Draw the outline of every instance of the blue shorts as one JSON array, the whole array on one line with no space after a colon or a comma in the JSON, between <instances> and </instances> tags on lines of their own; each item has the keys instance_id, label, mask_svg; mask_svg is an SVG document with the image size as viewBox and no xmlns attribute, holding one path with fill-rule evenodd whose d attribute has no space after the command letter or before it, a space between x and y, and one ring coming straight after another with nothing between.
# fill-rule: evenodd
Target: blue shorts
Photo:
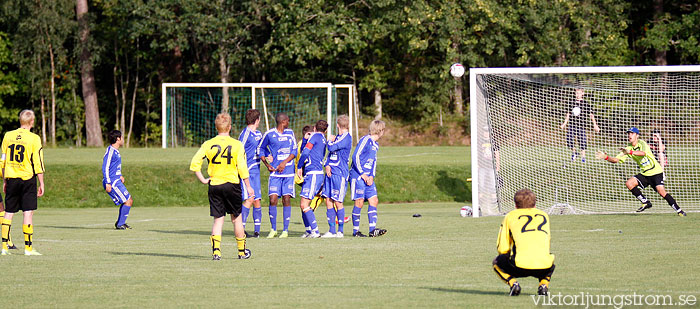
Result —
<instances>
[{"instance_id":1,"label":"blue shorts","mask_svg":"<svg viewBox=\"0 0 700 309\"><path fill-rule=\"evenodd\" d=\"M259 169L256 173L255 170L249 170L249 180L250 184L254 191L254 196L255 196L254 200L262 200L260 177ZM242 198L244 201L250 198L251 194L246 189L245 183L241 180L240 184L242 193Z\"/></svg>"},{"instance_id":2,"label":"blue shorts","mask_svg":"<svg viewBox=\"0 0 700 309\"><path fill-rule=\"evenodd\" d=\"M280 196L284 196L286 195L295 198L294 177L283 177L269 176L268 192L268 196L275 195Z\"/></svg>"},{"instance_id":3,"label":"blue shorts","mask_svg":"<svg viewBox=\"0 0 700 309\"><path fill-rule=\"evenodd\" d=\"M346 194L347 182L346 178L340 175L331 175L330 177L326 176L325 178L323 192L322 196L328 198L332 199L333 201L340 202L344 200Z\"/></svg>"},{"instance_id":4,"label":"blue shorts","mask_svg":"<svg viewBox=\"0 0 700 309\"><path fill-rule=\"evenodd\" d=\"M313 199L320 191L324 184L324 176L323 172L315 172L308 174L304 176L304 181L302 185L301 193L301 197L305 198L309 200Z\"/></svg>"},{"instance_id":5,"label":"blue shorts","mask_svg":"<svg viewBox=\"0 0 700 309\"><path fill-rule=\"evenodd\" d=\"M377 196L376 184L374 183L370 186L367 185L361 177L351 179L351 188L352 200L368 200L369 198Z\"/></svg>"},{"instance_id":6,"label":"blue shorts","mask_svg":"<svg viewBox=\"0 0 700 309\"><path fill-rule=\"evenodd\" d=\"M584 128L573 126L569 126L566 136L566 143L568 148L575 148L576 141L581 149L582 150L586 150L587 146L586 131Z\"/></svg>"},{"instance_id":7,"label":"blue shorts","mask_svg":"<svg viewBox=\"0 0 700 309\"><path fill-rule=\"evenodd\" d=\"M108 193L115 205L121 205L131 198L130 194L123 183L120 181L116 181L112 186L112 191ZM103 189L107 185L103 183Z\"/></svg>"}]
</instances>

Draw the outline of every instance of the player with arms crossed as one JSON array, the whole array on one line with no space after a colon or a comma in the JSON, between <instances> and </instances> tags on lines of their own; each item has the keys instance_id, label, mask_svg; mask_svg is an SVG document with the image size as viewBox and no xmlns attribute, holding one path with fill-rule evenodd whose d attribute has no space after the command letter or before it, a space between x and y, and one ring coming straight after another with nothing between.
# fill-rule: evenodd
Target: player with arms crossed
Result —
<instances>
[{"instance_id":1,"label":"player with arms crossed","mask_svg":"<svg viewBox=\"0 0 700 309\"><path fill-rule=\"evenodd\" d=\"M344 237L343 231L345 214L343 202L345 197L349 172L348 168L349 158L352 148L352 137L349 133L349 118L345 115L341 115L336 119L339 136L330 136L327 147L329 153L325 166L326 176L322 195L326 198L327 214L327 218L329 226L329 232L325 233L322 237L326 238L331 237ZM336 234L336 218L337 217L338 230Z\"/></svg>"},{"instance_id":2,"label":"player with arms crossed","mask_svg":"<svg viewBox=\"0 0 700 309\"><path fill-rule=\"evenodd\" d=\"M630 156L640 167L641 173L629 178L626 182L626 186L631 192L643 205L636 212L641 212L652 207L652 203L642 194L641 189L650 186L674 209L679 216L686 216L686 214L677 204L675 200L671 195L667 193L664 187L664 172L663 167L656 159L647 143L643 140L639 139L640 132L638 128L632 126L627 132L629 144L625 147L620 149L621 152L615 157L611 157L600 150L597 154L597 158L613 163L623 162Z\"/></svg>"},{"instance_id":3,"label":"player with arms crossed","mask_svg":"<svg viewBox=\"0 0 700 309\"><path fill-rule=\"evenodd\" d=\"M510 296L520 295L521 287L515 278L524 277L534 277L539 279L538 295L547 295L549 290L549 283L555 267L553 263L554 255L550 253L550 241L551 237L549 216L544 212L535 208L536 200L535 194L528 189L521 189L514 195L515 210L509 212L504 218L500 227L497 242L497 250L499 255L493 260L493 269L500 278L510 286Z\"/></svg>"},{"instance_id":4,"label":"player with arms crossed","mask_svg":"<svg viewBox=\"0 0 700 309\"><path fill-rule=\"evenodd\" d=\"M300 206L305 225L308 224L307 229L307 233L301 237L316 238L320 237L314 211L310 207L311 202L321 189L324 183L323 164L323 159L325 158L326 142L324 135L329 124L324 120L318 120L315 125L315 132L312 133L304 145L298 161L297 172L297 176L301 177L303 172L304 181L302 185Z\"/></svg>"},{"instance_id":5,"label":"player with arms crossed","mask_svg":"<svg viewBox=\"0 0 700 309\"><path fill-rule=\"evenodd\" d=\"M119 149L124 143L122 133L118 130L113 130L108 133L108 140L110 144L107 148L103 158L102 171L103 175L103 179L102 183L103 187L113 201L115 205L119 206L118 218L114 225L117 230L126 230L131 228L126 222L131 208L133 204L133 199L124 184L125 181L121 169L122 164Z\"/></svg>"},{"instance_id":6,"label":"player with arms crossed","mask_svg":"<svg viewBox=\"0 0 700 309\"><path fill-rule=\"evenodd\" d=\"M368 211L369 231L369 237L377 237L385 234L387 230L376 228L377 218L378 197L374 179L376 171L378 145L377 141L383 136L385 128L385 123L379 120L375 120L370 123L369 130L369 134L362 137L358 142L353 155L352 169L350 175L352 198L354 202L354 207L352 212L353 228L353 237L367 237L359 231L361 210L366 199L369 203Z\"/></svg>"},{"instance_id":7,"label":"player with arms crossed","mask_svg":"<svg viewBox=\"0 0 700 309\"><path fill-rule=\"evenodd\" d=\"M260 234L261 221L262 217L261 204L262 193L261 195L260 170L260 159L257 153L258 148L262 135L258 129L260 121L260 112L256 109L251 109L246 112L245 118L247 126L242 131L239 136L239 140L243 144L247 161L247 166L249 174L249 183L255 192L249 192L241 185L243 193L242 224L245 229L247 219L249 215L251 204L253 208L254 233L251 237L258 238Z\"/></svg>"},{"instance_id":8,"label":"player with arms crossed","mask_svg":"<svg viewBox=\"0 0 700 309\"><path fill-rule=\"evenodd\" d=\"M200 148L191 160L190 169L203 184L208 184L208 194L210 206L210 214L214 219L210 240L212 247L212 260L221 260L221 238L224 218L227 213L231 215L231 220L233 224L238 251L238 259L248 259L251 255L250 250L246 249L246 238L241 216L242 200L241 187L239 183L242 179L248 192L255 192L250 184L245 151L242 143L229 135L231 130L231 118L229 114L222 113L217 115L215 122L218 135L202 144ZM201 166L204 159L208 159L208 165L207 172L210 178L204 178L201 171Z\"/></svg>"},{"instance_id":9,"label":"player with arms crossed","mask_svg":"<svg viewBox=\"0 0 700 309\"><path fill-rule=\"evenodd\" d=\"M24 110L19 113L20 128L6 133L2 141L1 148L0 165L3 177L3 190L5 194L5 212L2 222L1 230L2 244L1 255L9 255L8 246L10 230L13 216L18 210L23 210L23 230L25 242L25 255L42 255L32 248L33 238L33 214L37 207L37 198L44 195L44 177L43 150L40 137L30 131L34 124L35 116L32 110ZM40 184L37 189L37 178Z\"/></svg>"},{"instance_id":10,"label":"player with arms crossed","mask_svg":"<svg viewBox=\"0 0 700 309\"><path fill-rule=\"evenodd\" d=\"M292 130L288 129L289 123L289 117L284 113L278 113L275 118L278 127L269 130L264 134L259 147L258 153L270 173L268 185L269 205L269 213L271 225L271 231L266 238L274 238L277 234L277 205L279 196L282 196L284 226L279 238L284 238L288 237L288 229L291 217L291 198L295 197L294 182L294 174L295 176L294 164L288 164L297 155L295 146L296 139Z\"/></svg>"}]
</instances>

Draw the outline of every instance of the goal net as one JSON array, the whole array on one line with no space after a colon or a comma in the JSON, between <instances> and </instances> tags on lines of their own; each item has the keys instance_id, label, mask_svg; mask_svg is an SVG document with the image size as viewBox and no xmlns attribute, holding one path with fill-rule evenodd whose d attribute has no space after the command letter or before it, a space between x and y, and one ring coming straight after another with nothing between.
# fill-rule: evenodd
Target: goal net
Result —
<instances>
[{"instance_id":1,"label":"goal net","mask_svg":"<svg viewBox=\"0 0 700 309\"><path fill-rule=\"evenodd\" d=\"M335 121L338 114L348 114L352 117L353 85L335 85L328 83L251 83L247 84L235 83L163 83L162 88L162 147L194 147L211 138L217 134L214 123L217 114L226 111L231 115L233 131L231 135L236 137L245 125L245 114L248 109L255 108L261 111L261 121L259 129L262 133L276 126L275 115L280 112L286 113L290 119L290 129L294 130L295 135L300 135L304 125L313 125L316 121L323 119L329 122L328 134L334 134L336 129Z\"/></svg>"},{"instance_id":2,"label":"goal net","mask_svg":"<svg viewBox=\"0 0 700 309\"><path fill-rule=\"evenodd\" d=\"M700 66L669 66L659 67L500 68L496 69L481 68L470 70L471 111L472 196L475 216L504 214L514 208L513 196L518 189L530 188L537 195L537 207L553 214L621 213L633 212L641 205L625 186L626 180L641 172L632 158L616 164L596 159L594 154L599 150L615 157L628 142L626 131L632 127L640 129L640 139L648 143L664 168L665 188L685 211L700 211L700 148L697 143L700 139ZM647 212L673 212L672 207L648 186L642 193L655 205ZM659 152L662 143L666 151Z\"/></svg>"}]
</instances>

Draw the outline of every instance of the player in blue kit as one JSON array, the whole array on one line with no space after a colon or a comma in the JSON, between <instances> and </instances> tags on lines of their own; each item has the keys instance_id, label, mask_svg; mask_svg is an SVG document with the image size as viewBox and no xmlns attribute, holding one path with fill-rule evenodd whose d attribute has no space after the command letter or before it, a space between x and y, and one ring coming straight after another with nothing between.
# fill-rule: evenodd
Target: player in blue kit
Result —
<instances>
[{"instance_id":1,"label":"player in blue kit","mask_svg":"<svg viewBox=\"0 0 700 309\"><path fill-rule=\"evenodd\" d=\"M102 168L103 176L103 187L116 205L120 206L119 211L118 218L115 224L116 230L132 229L126 222L128 215L133 204L133 200L130 194L127 190L124 184L125 181L121 171L121 158L119 148L124 144L122 133L118 130L113 130L109 132L108 137L110 144L107 148L103 160Z\"/></svg>"},{"instance_id":2,"label":"player in blue kit","mask_svg":"<svg viewBox=\"0 0 700 309\"><path fill-rule=\"evenodd\" d=\"M303 148L299 158L297 169L297 176L301 177L304 173L304 181L302 185L301 198L300 206L305 225L308 224L307 229L307 233L301 237L316 238L320 237L317 223L314 212L310 207L311 201L321 189L324 183L323 162L325 157L326 145L326 141L324 135L329 124L324 120L318 120L315 125L315 130L308 139Z\"/></svg>"},{"instance_id":3,"label":"player in blue kit","mask_svg":"<svg viewBox=\"0 0 700 309\"><path fill-rule=\"evenodd\" d=\"M350 155L352 148L352 137L349 133L349 119L347 115L342 115L337 118L337 127L339 136L330 136L326 146L329 152L325 167L326 176L324 182L323 192L322 196L326 198L327 214L327 218L329 226L329 231L320 237L324 238L343 237L343 232L345 213L343 202L346 194L347 180L349 173L348 165ZM336 234L336 216L337 218L338 229Z\"/></svg>"},{"instance_id":4,"label":"player in blue kit","mask_svg":"<svg viewBox=\"0 0 700 309\"><path fill-rule=\"evenodd\" d=\"M261 221L262 217L261 204L261 200L262 196L261 192L260 173L260 159L257 152L259 144L262 138L261 132L257 130L260 122L260 111L256 109L249 109L246 113L245 117L247 126L242 131L239 136L239 140L243 144L247 161L247 165L249 172L249 183L255 192L247 192L243 183L241 181L242 197L244 201L242 211L242 222L244 229L250 212L251 204L253 208L254 233L250 237L258 238L260 234Z\"/></svg>"},{"instance_id":5,"label":"player in blue kit","mask_svg":"<svg viewBox=\"0 0 700 309\"><path fill-rule=\"evenodd\" d=\"M284 238L288 237L288 229L291 217L291 198L295 197L294 182L294 164L288 164L297 155L296 148L296 139L292 130L288 129L289 123L289 117L284 113L279 113L275 116L277 127L268 131L264 134L257 153L261 156L262 161L270 172L268 188L269 202L269 211L271 226L271 231L266 238L274 238L277 234L277 205L279 196L282 196L284 226L279 238Z\"/></svg>"},{"instance_id":6,"label":"player in blue kit","mask_svg":"<svg viewBox=\"0 0 700 309\"><path fill-rule=\"evenodd\" d=\"M377 152L379 148L377 141L383 136L385 128L385 122L378 120L373 120L369 127L369 134L360 138L353 154L352 168L350 175L351 192L354 203L354 207L352 212L353 226L353 237L367 237L359 231L361 210L366 199L369 203L368 211L369 227L369 237L377 237L385 234L387 230L376 228L378 199L376 187L374 181L377 159Z\"/></svg>"}]
</instances>

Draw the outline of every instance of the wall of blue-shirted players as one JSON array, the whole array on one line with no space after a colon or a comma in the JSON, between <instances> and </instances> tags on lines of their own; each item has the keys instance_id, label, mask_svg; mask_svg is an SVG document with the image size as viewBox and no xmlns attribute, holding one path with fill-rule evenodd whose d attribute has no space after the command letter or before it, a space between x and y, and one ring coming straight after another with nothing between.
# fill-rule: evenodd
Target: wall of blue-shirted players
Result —
<instances>
[{"instance_id":1,"label":"wall of blue-shirted players","mask_svg":"<svg viewBox=\"0 0 700 309\"><path fill-rule=\"evenodd\" d=\"M377 228L377 214L378 198L374 179L376 171L378 145L377 141L382 137L385 127L385 122L375 120L370 125L369 134L361 138L352 154L353 158L351 169L349 165L352 146L352 138L349 132L349 118L345 115L338 116L335 125L339 135L330 135L326 141L326 132L329 125L325 120L319 120L313 125L310 133L304 135L298 144L293 131L289 127L289 117L283 113L278 113L275 118L276 126L263 134L258 129L260 122L260 112L254 108L246 112L246 126L239 135L239 139L244 146L250 177L250 182L254 192L248 192L242 187L243 200L242 219L245 226L252 207L254 228L252 234L247 233L249 237L260 237L262 216L261 204L260 163L270 172L268 184L270 230L266 238L285 238L289 236L289 225L291 218L291 199L296 197L295 175L300 188L302 219L306 229L301 238L333 238L344 237L345 210L343 202L349 185L354 205L352 215L354 237L367 237L360 230L360 213L365 201L368 201L369 237L376 237L385 234L387 230ZM326 213L329 230L321 236L312 206L322 203L325 198L327 209ZM278 231L277 203L282 196L283 216L282 231ZM294 163L296 157L298 163Z\"/></svg>"}]
</instances>

